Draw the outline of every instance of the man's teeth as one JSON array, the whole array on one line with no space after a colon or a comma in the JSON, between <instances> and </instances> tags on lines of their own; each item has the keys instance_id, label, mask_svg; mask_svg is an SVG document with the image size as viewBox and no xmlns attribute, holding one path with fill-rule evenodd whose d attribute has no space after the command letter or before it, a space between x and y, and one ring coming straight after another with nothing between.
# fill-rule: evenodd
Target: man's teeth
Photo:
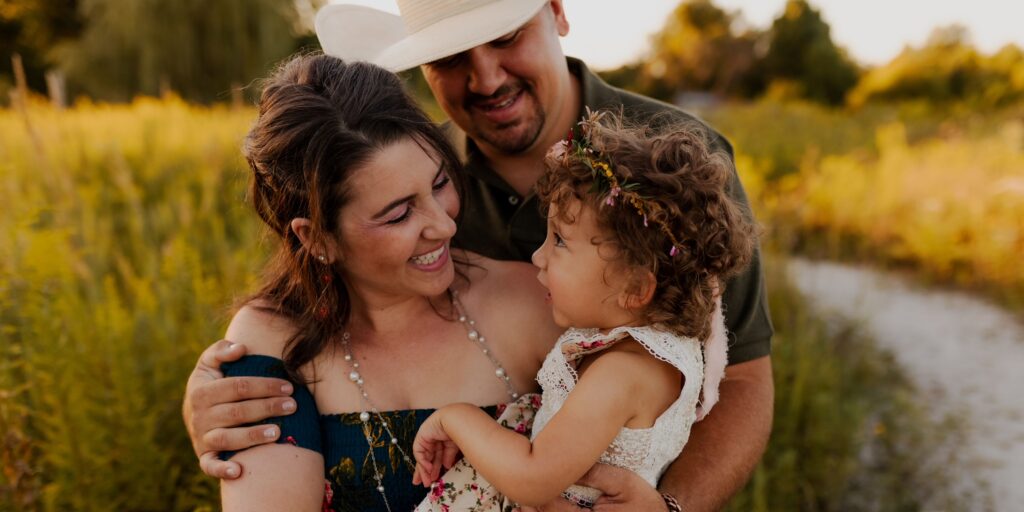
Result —
<instances>
[{"instance_id":1,"label":"man's teeth","mask_svg":"<svg viewBox=\"0 0 1024 512\"><path fill-rule=\"evenodd\" d=\"M419 265L428 265L436 262L445 251L445 246L441 246L436 250L424 255L413 257L411 259L412 262Z\"/></svg>"},{"instance_id":2,"label":"man's teeth","mask_svg":"<svg viewBox=\"0 0 1024 512\"><path fill-rule=\"evenodd\" d=\"M499 103L486 106L485 108L488 110L496 110L508 107L515 101L517 95L511 95L509 98Z\"/></svg>"}]
</instances>

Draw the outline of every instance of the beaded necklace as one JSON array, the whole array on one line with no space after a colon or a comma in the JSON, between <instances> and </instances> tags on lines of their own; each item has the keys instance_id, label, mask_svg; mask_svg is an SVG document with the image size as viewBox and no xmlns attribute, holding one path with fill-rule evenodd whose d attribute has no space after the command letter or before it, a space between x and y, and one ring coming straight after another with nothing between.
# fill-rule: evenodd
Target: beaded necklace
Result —
<instances>
[{"instance_id":1,"label":"beaded necklace","mask_svg":"<svg viewBox=\"0 0 1024 512\"><path fill-rule=\"evenodd\" d=\"M359 364L354 357L349 344L351 337L348 331L343 333L341 342L344 353L344 359L350 366L349 380L357 386L362 400L369 408L359 413L363 433L368 443L370 459L373 466L373 475L377 485L376 489L380 494L387 510L392 511L386 496L383 480L383 472L377 462L374 451L370 422L375 415L390 438L390 443L397 448L410 471L414 471L415 466L412 459L401 446L391 427L367 393L364 386L365 382L359 370ZM468 318L455 290L451 290L452 303L458 315L458 321L463 324L467 332L467 338L480 348L483 353L495 367L495 376L502 381L512 401L520 396L515 390L507 372L493 354L486 343L486 338L477 330L474 320Z\"/></svg>"}]
</instances>

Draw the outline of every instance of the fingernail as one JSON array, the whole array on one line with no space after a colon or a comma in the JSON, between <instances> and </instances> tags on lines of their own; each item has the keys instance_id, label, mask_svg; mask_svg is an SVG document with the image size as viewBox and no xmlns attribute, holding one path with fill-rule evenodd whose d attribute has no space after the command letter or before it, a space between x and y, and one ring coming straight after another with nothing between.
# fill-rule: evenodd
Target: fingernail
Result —
<instances>
[{"instance_id":1,"label":"fingernail","mask_svg":"<svg viewBox=\"0 0 1024 512\"><path fill-rule=\"evenodd\" d=\"M286 394L291 394L293 391L293 386L289 383L281 386L281 391Z\"/></svg>"},{"instance_id":2,"label":"fingernail","mask_svg":"<svg viewBox=\"0 0 1024 512\"><path fill-rule=\"evenodd\" d=\"M275 428L269 428L265 430L264 431L264 437L268 439L272 439L276 437L277 433Z\"/></svg>"},{"instance_id":3,"label":"fingernail","mask_svg":"<svg viewBox=\"0 0 1024 512\"><path fill-rule=\"evenodd\" d=\"M230 477L237 477L238 475L238 469L235 467L229 467L226 471L227 475Z\"/></svg>"},{"instance_id":4,"label":"fingernail","mask_svg":"<svg viewBox=\"0 0 1024 512\"><path fill-rule=\"evenodd\" d=\"M296 403L292 400L287 400L289 401L285 401L282 405L282 409L286 412L289 412L294 411L296 407Z\"/></svg>"},{"instance_id":5,"label":"fingernail","mask_svg":"<svg viewBox=\"0 0 1024 512\"><path fill-rule=\"evenodd\" d=\"M237 345L237 344L233 342L229 342L227 349L229 350L233 350Z\"/></svg>"}]
</instances>

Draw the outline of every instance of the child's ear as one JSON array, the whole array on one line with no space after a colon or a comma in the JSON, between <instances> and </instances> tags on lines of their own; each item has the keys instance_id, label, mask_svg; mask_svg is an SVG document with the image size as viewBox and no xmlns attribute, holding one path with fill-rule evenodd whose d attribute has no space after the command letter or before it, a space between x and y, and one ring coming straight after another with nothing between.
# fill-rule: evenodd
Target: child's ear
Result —
<instances>
[{"instance_id":1,"label":"child's ear","mask_svg":"<svg viewBox=\"0 0 1024 512\"><path fill-rule=\"evenodd\" d=\"M656 286L656 279L653 273L648 270L636 270L630 274L629 281L620 293L618 301L619 306L626 310L635 311L645 308L652 300Z\"/></svg>"}]
</instances>

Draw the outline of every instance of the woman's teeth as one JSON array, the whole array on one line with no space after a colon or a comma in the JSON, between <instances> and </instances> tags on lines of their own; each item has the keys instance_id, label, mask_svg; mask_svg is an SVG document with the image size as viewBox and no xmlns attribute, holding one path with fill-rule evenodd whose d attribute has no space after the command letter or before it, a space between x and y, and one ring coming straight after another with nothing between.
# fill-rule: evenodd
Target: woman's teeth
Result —
<instances>
[{"instance_id":1,"label":"woman's teeth","mask_svg":"<svg viewBox=\"0 0 1024 512\"><path fill-rule=\"evenodd\" d=\"M417 256L410 258L413 263L419 265L429 265L437 261L444 252L446 247L443 245L435 250L429 253L423 255Z\"/></svg>"}]
</instances>

